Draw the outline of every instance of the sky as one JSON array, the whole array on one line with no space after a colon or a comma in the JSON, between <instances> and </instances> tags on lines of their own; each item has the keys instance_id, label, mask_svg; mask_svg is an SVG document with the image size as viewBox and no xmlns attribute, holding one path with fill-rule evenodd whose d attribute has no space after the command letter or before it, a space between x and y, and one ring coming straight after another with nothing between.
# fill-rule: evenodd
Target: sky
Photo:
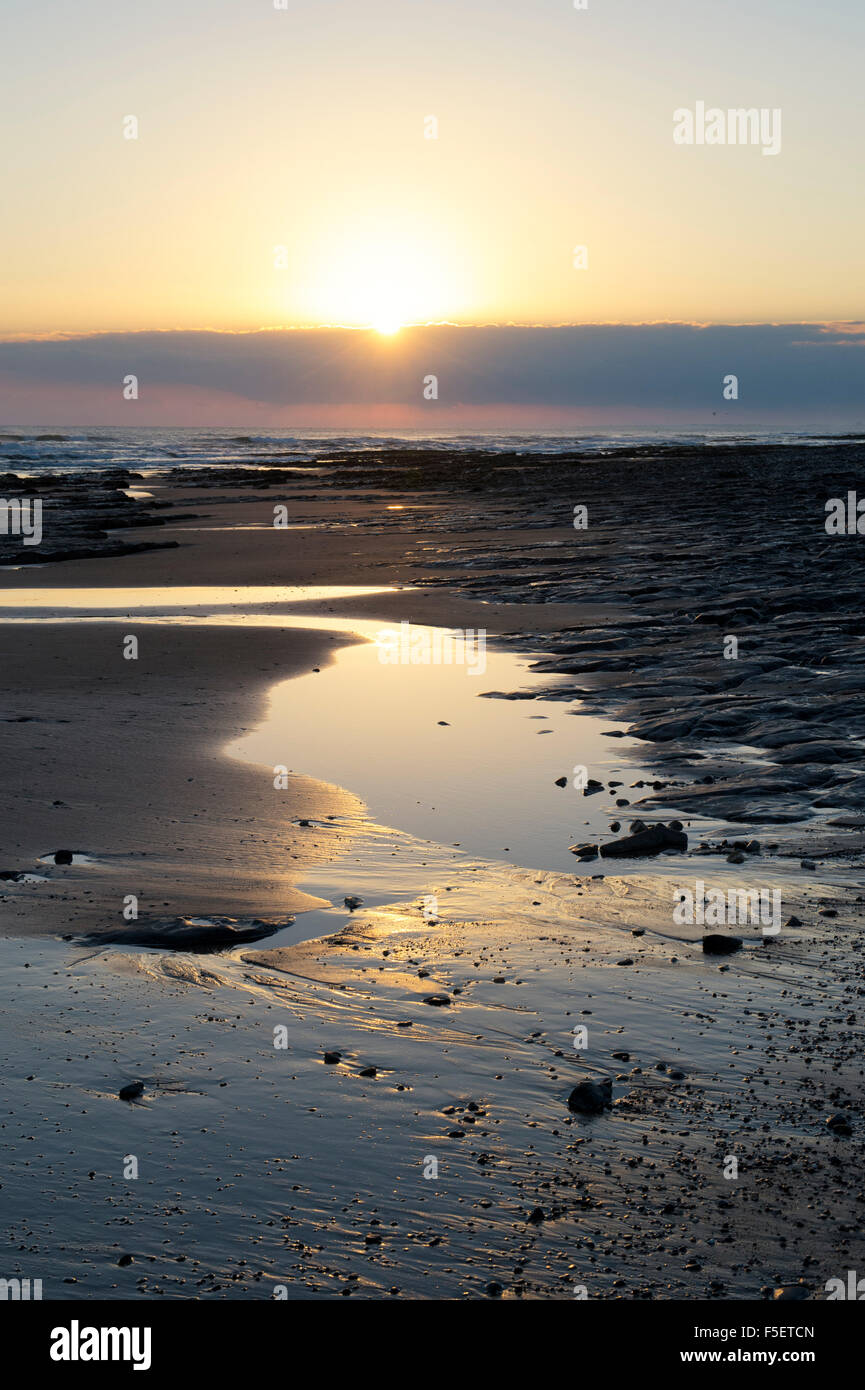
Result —
<instances>
[{"instance_id":1,"label":"sky","mask_svg":"<svg viewBox=\"0 0 865 1390\"><path fill-rule=\"evenodd\" d=\"M864 191L860 180L865 13L859 0L662 0L589 0L585 10L568 0L294 0L155 0L137 4L103 0L2 0L4 80L0 87L0 156L7 213L0 228L0 339L187 331L242 335L254 357L258 332L343 326L370 331L368 361L381 361L376 337L397 331L390 349L399 353L405 325L816 324L865 319L861 255ZM779 151L767 156L760 144L676 144L674 112L708 107L779 111ZM0 380L0 415L15 415L7 381ZM38 410L39 378L27 382L27 399Z\"/></svg>"}]
</instances>

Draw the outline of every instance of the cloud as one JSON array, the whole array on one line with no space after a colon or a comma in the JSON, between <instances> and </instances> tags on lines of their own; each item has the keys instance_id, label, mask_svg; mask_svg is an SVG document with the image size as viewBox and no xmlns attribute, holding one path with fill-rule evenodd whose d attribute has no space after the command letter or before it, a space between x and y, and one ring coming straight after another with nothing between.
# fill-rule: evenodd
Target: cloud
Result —
<instances>
[{"instance_id":1,"label":"cloud","mask_svg":"<svg viewBox=\"0 0 865 1390\"><path fill-rule=\"evenodd\" d=\"M863 323L730 325L657 323L638 325L587 325L554 327L433 325L407 328L392 338L353 329L109 333L0 341L0 417L6 423L26 422L228 424L305 418L373 420L377 415L425 425L497 410L539 421L573 415L711 416L713 411L779 418L787 412L861 420L865 330ZM732 373L739 379L739 399L734 406L722 400L722 380ZM139 379L139 400L123 401L122 382L131 373ZM424 400L424 381L431 375L438 379L438 401Z\"/></svg>"}]
</instances>

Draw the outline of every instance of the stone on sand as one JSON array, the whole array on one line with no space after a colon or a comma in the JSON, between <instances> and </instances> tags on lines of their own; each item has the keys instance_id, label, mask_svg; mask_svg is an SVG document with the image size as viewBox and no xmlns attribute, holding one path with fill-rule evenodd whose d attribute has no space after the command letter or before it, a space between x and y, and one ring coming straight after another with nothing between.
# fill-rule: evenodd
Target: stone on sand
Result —
<instances>
[{"instance_id":1,"label":"stone on sand","mask_svg":"<svg viewBox=\"0 0 865 1390\"><path fill-rule=\"evenodd\" d=\"M688 838L684 832L672 830L663 825L657 825L600 846L600 857L633 857L654 855L666 850L686 850L688 846Z\"/></svg>"},{"instance_id":2,"label":"stone on sand","mask_svg":"<svg viewBox=\"0 0 865 1390\"><path fill-rule=\"evenodd\" d=\"M741 938L716 934L707 934L702 937L702 947L704 954L715 955L724 955L733 953L742 948L743 942Z\"/></svg>"},{"instance_id":3,"label":"stone on sand","mask_svg":"<svg viewBox=\"0 0 865 1390\"><path fill-rule=\"evenodd\" d=\"M612 1105L612 1081L607 1078L600 1081L587 1080L580 1083L572 1090L568 1098L568 1108L577 1113L589 1115L596 1115L601 1113Z\"/></svg>"},{"instance_id":4,"label":"stone on sand","mask_svg":"<svg viewBox=\"0 0 865 1390\"><path fill-rule=\"evenodd\" d=\"M136 1081L121 1088L118 1094L119 1098L125 1101L131 1102L141 1096L145 1089L144 1083L140 1081Z\"/></svg>"}]
</instances>

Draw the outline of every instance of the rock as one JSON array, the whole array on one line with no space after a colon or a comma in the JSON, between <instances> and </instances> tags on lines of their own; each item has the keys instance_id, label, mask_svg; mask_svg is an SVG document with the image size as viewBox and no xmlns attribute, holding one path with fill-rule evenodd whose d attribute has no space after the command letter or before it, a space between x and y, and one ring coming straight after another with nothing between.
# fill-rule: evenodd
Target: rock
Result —
<instances>
[{"instance_id":1,"label":"rock","mask_svg":"<svg viewBox=\"0 0 865 1390\"><path fill-rule=\"evenodd\" d=\"M145 1089L145 1084L140 1081L136 1081L121 1088L118 1094L120 1099L128 1102L132 1102L141 1096Z\"/></svg>"},{"instance_id":2,"label":"rock","mask_svg":"<svg viewBox=\"0 0 865 1390\"><path fill-rule=\"evenodd\" d=\"M438 994L425 997L423 1001L425 1004L438 1007L449 1006L452 1002L451 998L446 994Z\"/></svg>"},{"instance_id":3,"label":"rock","mask_svg":"<svg viewBox=\"0 0 865 1390\"><path fill-rule=\"evenodd\" d=\"M529 1214L527 1218L528 1223L539 1224L545 1221L546 1217L546 1214L541 1206L536 1206Z\"/></svg>"},{"instance_id":4,"label":"rock","mask_svg":"<svg viewBox=\"0 0 865 1390\"><path fill-rule=\"evenodd\" d=\"M359 1075L364 1078L377 1077L377 1068L374 1066L368 1066L360 1071Z\"/></svg>"},{"instance_id":5,"label":"rock","mask_svg":"<svg viewBox=\"0 0 865 1390\"><path fill-rule=\"evenodd\" d=\"M815 800L814 805L820 807L840 808L851 810L862 810L865 806L865 775L860 774L839 787L834 787Z\"/></svg>"},{"instance_id":6,"label":"rock","mask_svg":"<svg viewBox=\"0 0 865 1390\"><path fill-rule=\"evenodd\" d=\"M344 905L352 912L363 905L363 898L358 896L346 896L344 899Z\"/></svg>"},{"instance_id":7,"label":"rock","mask_svg":"<svg viewBox=\"0 0 865 1390\"><path fill-rule=\"evenodd\" d=\"M834 1135L844 1136L848 1137L852 1135L852 1128L848 1116L843 1113L837 1113L826 1119L826 1125Z\"/></svg>"},{"instance_id":8,"label":"rock","mask_svg":"<svg viewBox=\"0 0 865 1390\"><path fill-rule=\"evenodd\" d=\"M324 1063L328 1065L335 1065L341 1062L341 1054L337 1051L325 1051L323 1059Z\"/></svg>"},{"instance_id":9,"label":"rock","mask_svg":"<svg viewBox=\"0 0 865 1390\"><path fill-rule=\"evenodd\" d=\"M486 1287L486 1293L488 1297L495 1298L500 1298L503 1292L503 1288L501 1284L496 1282L491 1282Z\"/></svg>"},{"instance_id":10,"label":"rock","mask_svg":"<svg viewBox=\"0 0 865 1390\"><path fill-rule=\"evenodd\" d=\"M621 828L620 822L616 821L610 823L610 833L618 833Z\"/></svg>"},{"instance_id":11,"label":"rock","mask_svg":"<svg viewBox=\"0 0 865 1390\"><path fill-rule=\"evenodd\" d=\"M773 1301L802 1301L810 1298L810 1289L805 1285L800 1283L792 1286L783 1286L775 1289L773 1295Z\"/></svg>"},{"instance_id":12,"label":"rock","mask_svg":"<svg viewBox=\"0 0 865 1390\"><path fill-rule=\"evenodd\" d=\"M568 782L568 778L564 776L555 780L555 785L558 787L563 788L567 786Z\"/></svg>"},{"instance_id":13,"label":"rock","mask_svg":"<svg viewBox=\"0 0 865 1390\"><path fill-rule=\"evenodd\" d=\"M589 778L583 793L584 796L592 795L604 790L604 784L596 779Z\"/></svg>"},{"instance_id":14,"label":"rock","mask_svg":"<svg viewBox=\"0 0 865 1390\"><path fill-rule=\"evenodd\" d=\"M717 814L730 821L749 823L759 820L769 823L790 823L804 819L809 809L809 789L823 790L830 775L825 766L765 767L759 774L749 771L706 786L694 785L685 789L677 788L652 796L651 802L674 804L679 809L700 814Z\"/></svg>"},{"instance_id":15,"label":"rock","mask_svg":"<svg viewBox=\"0 0 865 1390\"><path fill-rule=\"evenodd\" d=\"M598 848L597 844L584 843L580 845L573 845L569 847L570 852L578 856L581 860L588 861L598 858Z\"/></svg>"},{"instance_id":16,"label":"rock","mask_svg":"<svg viewBox=\"0 0 865 1390\"><path fill-rule=\"evenodd\" d=\"M741 852L735 852L726 857L728 863L740 864L745 862L745 855Z\"/></svg>"},{"instance_id":17,"label":"rock","mask_svg":"<svg viewBox=\"0 0 865 1390\"><path fill-rule=\"evenodd\" d=\"M802 859L800 862L800 867L807 870L816 871L817 867L817 863L809 859Z\"/></svg>"},{"instance_id":18,"label":"rock","mask_svg":"<svg viewBox=\"0 0 865 1390\"><path fill-rule=\"evenodd\" d=\"M822 741L816 741L798 744L776 751L773 760L782 765L807 764L811 765L824 764L835 766L846 760L855 760L857 755L853 748L840 743L833 743Z\"/></svg>"},{"instance_id":19,"label":"rock","mask_svg":"<svg viewBox=\"0 0 865 1390\"><path fill-rule=\"evenodd\" d=\"M786 927L801 927L803 924L801 920L796 916L792 915L785 924Z\"/></svg>"},{"instance_id":20,"label":"rock","mask_svg":"<svg viewBox=\"0 0 865 1390\"><path fill-rule=\"evenodd\" d=\"M702 947L704 954L713 955L724 955L733 953L742 948L743 942L741 938L723 936L719 934L709 934L702 937Z\"/></svg>"},{"instance_id":21,"label":"rock","mask_svg":"<svg viewBox=\"0 0 865 1390\"><path fill-rule=\"evenodd\" d=\"M73 861L73 851L64 849L55 852L53 857L55 865L70 865Z\"/></svg>"},{"instance_id":22,"label":"rock","mask_svg":"<svg viewBox=\"0 0 865 1390\"><path fill-rule=\"evenodd\" d=\"M134 1257L130 1254L124 1254L118 1259L117 1263L119 1267L127 1267L134 1262Z\"/></svg>"},{"instance_id":23,"label":"rock","mask_svg":"<svg viewBox=\"0 0 865 1390\"><path fill-rule=\"evenodd\" d=\"M577 1113L589 1115L596 1115L601 1113L612 1105L612 1082L609 1078L599 1082L587 1080L578 1084L571 1092L568 1098L568 1108Z\"/></svg>"},{"instance_id":24,"label":"rock","mask_svg":"<svg viewBox=\"0 0 865 1390\"><path fill-rule=\"evenodd\" d=\"M600 845L600 857L633 857L653 855L666 850L686 850L688 846L688 837L683 832L671 830L661 825L638 831L615 841Z\"/></svg>"},{"instance_id":25,"label":"rock","mask_svg":"<svg viewBox=\"0 0 865 1390\"><path fill-rule=\"evenodd\" d=\"M744 606L740 607L708 610L698 613L693 619L694 624L740 625L757 623L761 621L761 616L753 607Z\"/></svg>"},{"instance_id":26,"label":"rock","mask_svg":"<svg viewBox=\"0 0 865 1390\"><path fill-rule=\"evenodd\" d=\"M181 919L155 919L150 922L131 923L106 933L93 933L79 939L87 945L119 944L124 946L137 945L203 953L228 949L272 935L293 922L294 918L269 923L256 920L245 926L238 925L234 919L216 919L203 923Z\"/></svg>"}]
</instances>

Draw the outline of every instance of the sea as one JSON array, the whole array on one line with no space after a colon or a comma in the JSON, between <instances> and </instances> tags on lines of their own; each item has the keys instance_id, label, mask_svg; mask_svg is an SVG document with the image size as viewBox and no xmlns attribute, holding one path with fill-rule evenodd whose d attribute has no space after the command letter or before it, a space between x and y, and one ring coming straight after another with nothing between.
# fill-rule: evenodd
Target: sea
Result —
<instances>
[{"instance_id":1,"label":"sea","mask_svg":"<svg viewBox=\"0 0 865 1390\"><path fill-rule=\"evenodd\" d=\"M740 433L702 428L691 431L640 430L569 434L554 431L493 433L427 432L419 431L352 433L324 430L295 433L282 428L251 434L225 428L90 427L86 429L0 430L0 470L22 474L123 468L146 474L174 469L259 467L273 465L305 471L326 465L327 456L337 453L376 453L405 450L539 454L583 453L589 456L611 455L636 448L682 446L697 450L710 446L736 447L748 444L774 444L794 446L861 445L865 438L862 434L828 434L819 432L766 430Z\"/></svg>"}]
</instances>

